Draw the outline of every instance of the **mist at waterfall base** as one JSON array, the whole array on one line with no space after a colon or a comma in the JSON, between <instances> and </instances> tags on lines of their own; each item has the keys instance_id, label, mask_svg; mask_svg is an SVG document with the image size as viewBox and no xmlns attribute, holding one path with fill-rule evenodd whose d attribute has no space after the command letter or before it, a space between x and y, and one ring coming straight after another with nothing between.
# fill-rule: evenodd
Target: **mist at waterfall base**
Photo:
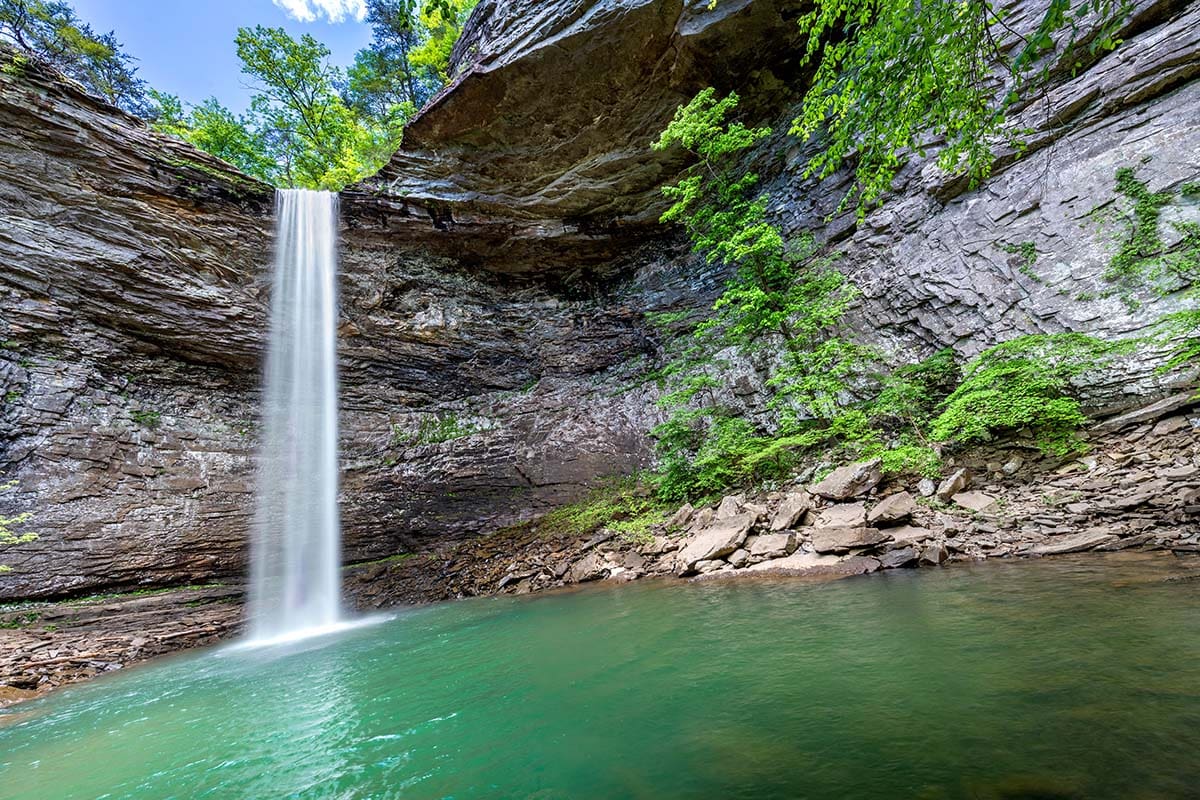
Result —
<instances>
[{"instance_id":1,"label":"mist at waterfall base","mask_svg":"<svg viewBox=\"0 0 1200 800\"><path fill-rule=\"evenodd\" d=\"M270 325L262 401L262 426L248 602L250 643L268 643L330 631L340 624L340 533L338 508L336 332L337 198L334 193L305 190L279 190L276 194L276 252L271 293Z\"/></svg>"},{"instance_id":2,"label":"mist at waterfall base","mask_svg":"<svg viewBox=\"0 0 1200 800\"><path fill-rule=\"evenodd\" d=\"M1197 755L1200 751L1200 584L1180 558L1162 553L1072 557L893 572L819 585L792 580L643 582L538 596L481 598L410 609L379 625L276 647L189 653L96 680L0 713L0 796L8 800L161 800L165 798L287 798L351 800L701 798L761 800L1158 800L1197 797Z\"/></svg>"}]
</instances>

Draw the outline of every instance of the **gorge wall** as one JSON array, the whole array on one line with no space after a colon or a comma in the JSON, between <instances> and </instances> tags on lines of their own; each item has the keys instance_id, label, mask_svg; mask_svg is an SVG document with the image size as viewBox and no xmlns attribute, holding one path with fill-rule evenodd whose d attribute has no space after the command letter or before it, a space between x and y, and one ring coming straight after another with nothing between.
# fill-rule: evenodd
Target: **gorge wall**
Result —
<instances>
[{"instance_id":1,"label":"gorge wall","mask_svg":"<svg viewBox=\"0 0 1200 800\"><path fill-rule=\"evenodd\" d=\"M802 4L780 0L702 0L483 0L456 50L460 74L408 127L403 148L379 175L342 193L342 499L347 561L367 561L484 533L575 498L602 476L628 473L650 462L655 388L642 377L657 357L655 335L644 323L645 311L703 307L723 278L689 255L676 234L657 225L660 185L687 164L683 156L647 148L678 106L707 84L741 93L748 118L785 130L801 85L794 20ZM0 514L32 511L38 541L4 551L0 599L236 579L244 568L271 232L272 190L34 68L0 76L0 481L18 484L0 497ZM842 253L840 264L865 292L855 317L862 334L907 361L948 345L967 355L1023 332L1081 330L1111 337L1141 332L1180 301L1148 291L1109 292L1103 278L1126 207L1113 189L1115 169L1132 165L1151 189L1175 192L1163 220L1200 220L1200 207L1178 189L1200 173L1200 2L1140 2L1126 26L1124 47L1057 81L1023 113L1033 133L1029 153L1001 159L994 177L976 189L945 179L926 161L905 168L893 200L858 224L851 214L825 222L845 188L844 175L819 183L798 177L805 145L780 135L765 142L749 166L764 176L778 220L793 234L812 231ZM1149 358L1095 391L1097 403L1120 404L1161 384ZM1041 4L1017 3L1014 22L1025 25ZM754 403L755 375L743 381L748 403Z\"/></svg>"}]
</instances>

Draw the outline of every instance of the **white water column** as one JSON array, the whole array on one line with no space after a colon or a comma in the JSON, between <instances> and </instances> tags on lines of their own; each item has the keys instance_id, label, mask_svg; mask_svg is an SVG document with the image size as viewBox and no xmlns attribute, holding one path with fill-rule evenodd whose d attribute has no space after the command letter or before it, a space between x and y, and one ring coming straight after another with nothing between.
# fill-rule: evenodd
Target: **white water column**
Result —
<instances>
[{"instance_id":1,"label":"white water column","mask_svg":"<svg viewBox=\"0 0 1200 800\"><path fill-rule=\"evenodd\" d=\"M338 507L336 343L337 197L334 193L305 190L281 190L276 193L276 254L272 286L270 327L263 393L261 443L249 597L249 638L260 641L302 635L337 625L340 615L340 525Z\"/></svg>"}]
</instances>

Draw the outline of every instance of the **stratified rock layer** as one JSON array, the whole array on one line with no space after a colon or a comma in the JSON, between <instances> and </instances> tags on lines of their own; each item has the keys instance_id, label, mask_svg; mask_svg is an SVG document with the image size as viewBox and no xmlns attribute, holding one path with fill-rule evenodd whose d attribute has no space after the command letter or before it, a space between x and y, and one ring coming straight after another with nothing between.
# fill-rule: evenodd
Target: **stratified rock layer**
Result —
<instances>
[{"instance_id":1,"label":"stratified rock layer","mask_svg":"<svg viewBox=\"0 0 1200 800\"><path fill-rule=\"evenodd\" d=\"M657 227L658 187L687 163L684 154L647 148L678 105L705 85L739 92L747 121L785 128L804 78L797 71L796 15L804 4L781 0L609 0L483 0L456 54L462 73L409 127L404 147L380 175L342 194L342 496L347 560L363 561L469 539L576 497L600 476L646 465L657 390L643 379L658 355L657 334L643 323L645 311L706 307L725 276L686 254L675 233ZM32 68L0 73L0 481L18 485L0 497L0 514L32 511L39 541L4 551L0 599L234 578L244 571L271 233L271 189ZM790 235L811 230L843 254L839 262L864 292L853 317L861 335L902 361L952 346L965 356L1020 333L1078 330L1109 336L1137 334L1181 301L1133 288L1116 291L1103 278L1129 205L1112 189L1116 169L1129 165L1153 189L1173 192L1162 225L1200 220L1200 207L1178 189L1199 177L1200 3L1142 0L1123 31L1125 45L1055 82L1021 117L1033 131L1030 153L1000 158L993 178L975 190L916 159L898 176L896 196L860 224L849 214L825 223L847 187L844 174L819 182L800 179L806 146L779 133L747 160L772 194L771 212ZM1119 404L1158 388L1149 358L1089 389L1099 402ZM738 365L736 402L761 407L761 375ZM1039 1L1015 7L1010 24L1028 27L1044 7Z\"/></svg>"}]
</instances>

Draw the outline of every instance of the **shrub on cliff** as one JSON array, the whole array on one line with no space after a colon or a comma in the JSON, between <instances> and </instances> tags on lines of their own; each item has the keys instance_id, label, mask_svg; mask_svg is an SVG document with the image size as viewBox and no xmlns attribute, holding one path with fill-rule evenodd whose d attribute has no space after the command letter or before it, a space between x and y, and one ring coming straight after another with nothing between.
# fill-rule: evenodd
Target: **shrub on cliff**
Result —
<instances>
[{"instance_id":1,"label":"shrub on cliff","mask_svg":"<svg viewBox=\"0 0 1200 800\"><path fill-rule=\"evenodd\" d=\"M1083 334L1064 334L1023 336L990 348L966 365L962 382L947 398L939 415L932 421L930 433L936 440L963 443L986 441L996 436L1027 429L1033 433L1039 446L1048 453L1064 455L1081 447L1075 431L1087 421L1072 387L1072 379L1103 366L1118 348L1111 344Z\"/></svg>"}]
</instances>

